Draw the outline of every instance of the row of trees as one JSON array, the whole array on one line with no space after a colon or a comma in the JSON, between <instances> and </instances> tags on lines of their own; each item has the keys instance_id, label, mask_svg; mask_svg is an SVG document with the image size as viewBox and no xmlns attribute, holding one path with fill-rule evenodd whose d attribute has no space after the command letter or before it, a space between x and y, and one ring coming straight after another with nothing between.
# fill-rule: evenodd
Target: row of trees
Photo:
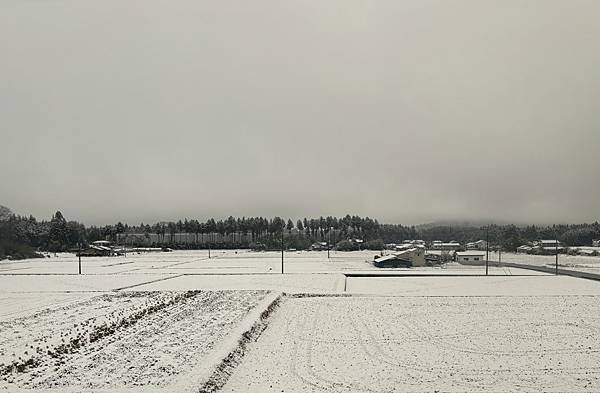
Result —
<instances>
[{"instance_id":1,"label":"row of trees","mask_svg":"<svg viewBox=\"0 0 600 393\"><path fill-rule=\"evenodd\" d=\"M489 238L490 242L500 245L506 250L513 250L520 245L544 238L551 239L556 238L568 246L591 245L592 240L600 238L600 224L596 222L592 224L540 226L491 225L486 227L452 226L407 226L396 224L381 224L375 219L357 216L306 218L294 221L282 218L248 217L235 218L231 216L224 220L209 219L205 221L186 219L175 222L162 222L151 224L130 225L119 222L113 225L87 227L75 221L68 221L58 210L49 221L39 221L33 217L25 217L5 214L0 223L0 242L26 245L39 250L62 251L75 248L79 242L86 243L98 240L109 240L116 241L118 234L130 233L155 234L164 242L176 246L175 233L193 233L196 237L217 234L234 239L229 246L236 247L248 247L259 242L268 246L278 244L283 230L287 246L301 249L306 248L316 241L328 241L331 237L336 243L353 238L359 238L374 247L387 243L400 242L410 239L421 239L427 241L439 240L446 241L455 240L462 243ZM343 247L348 247L348 243L343 243Z\"/></svg>"},{"instance_id":2,"label":"row of trees","mask_svg":"<svg viewBox=\"0 0 600 393\"><path fill-rule=\"evenodd\" d=\"M27 246L33 249L53 251L63 251L78 244L78 242L86 238L87 231L84 225L74 221L67 221L59 211L53 215L50 221L39 221L32 216L26 217L11 215L0 222L0 243L4 244L4 248L13 247L17 247L23 251L26 249L21 246ZM5 249L4 255L8 254Z\"/></svg>"}]
</instances>

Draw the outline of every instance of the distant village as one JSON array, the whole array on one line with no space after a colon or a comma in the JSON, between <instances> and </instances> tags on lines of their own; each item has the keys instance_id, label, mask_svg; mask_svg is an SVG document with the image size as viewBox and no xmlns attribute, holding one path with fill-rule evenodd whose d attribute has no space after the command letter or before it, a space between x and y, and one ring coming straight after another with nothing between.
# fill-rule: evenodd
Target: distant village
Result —
<instances>
[{"instance_id":1,"label":"distant village","mask_svg":"<svg viewBox=\"0 0 600 393\"><path fill-rule=\"evenodd\" d=\"M422 240L406 240L401 243L391 243L385 244L379 255L374 256L373 264L378 267L407 267L432 266L450 262L478 265L484 263L490 252L503 252L498 246L489 243L485 240L480 240L463 244L456 241L445 242L437 240L430 242ZM83 249L74 252L81 257L126 255L128 253L157 252L170 252L171 248L164 246L156 247L160 242L160 237L152 238L152 234L119 234L116 245L107 240L94 241ZM540 240L517 247L517 253L541 255L553 255L559 253L586 256L600 256L600 240L594 240L592 247L566 247L557 240ZM309 251L317 251L336 250L338 244L323 241L314 243L310 246ZM197 244L198 239L192 234L183 233L174 235L179 244ZM356 250L361 250L364 240L356 238L352 238L344 241L351 243ZM211 242L217 240L223 242L228 240L224 237L219 239L211 238ZM137 245L144 243L155 246L141 247ZM293 248L287 248L287 251L298 251Z\"/></svg>"},{"instance_id":2,"label":"distant village","mask_svg":"<svg viewBox=\"0 0 600 393\"><path fill-rule=\"evenodd\" d=\"M486 260L486 254L490 252L502 252L500 248L483 240L462 244L456 241L445 242L441 241L434 241L429 244L422 240L406 240L400 244L390 243L386 245L386 249L394 252L375 259L375 265L382 267L421 266L432 265L450 261L458 262L462 264L480 264ZM600 256L600 240L594 240L592 247L566 247L557 240L541 240L517 247L517 253L540 255L554 255L558 253L564 253L570 255L593 256Z\"/></svg>"}]
</instances>

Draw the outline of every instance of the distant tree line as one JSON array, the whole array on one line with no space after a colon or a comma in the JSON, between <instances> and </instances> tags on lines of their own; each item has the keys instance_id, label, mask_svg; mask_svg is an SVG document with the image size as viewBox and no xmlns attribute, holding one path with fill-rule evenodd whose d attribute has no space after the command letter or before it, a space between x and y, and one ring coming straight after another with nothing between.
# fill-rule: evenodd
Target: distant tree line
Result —
<instances>
[{"instance_id":1,"label":"distant tree line","mask_svg":"<svg viewBox=\"0 0 600 393\"><path fill-rule=\"evenodd\" d=\"M557 239L569 246L591 245L592 240L600 239L600 226L598 222L590 224L539 226L493 225L485 227L451 226L406 226L398 224L381 224L375 219L357 216L305 218L295 221L279 217L270 218L260 217L229 217L223 220L211 218L205 221L186 219L173 222L162 222L151 224L130 225L119 222L113 225L87 227L80 223L67 220L59 210L47 221L39 221L35 218L9 214L5 211L0 221L0 259L18 253L30 255L29 251L38 250L55 252L75 249L79 243L87 244L97 240L107 240L116 241L118 234L134 233L141 234L156 234L161 240L161 244L168 244L172 247L194 247L194 245L177 245L175 233L188 233L210 239L215 235L227 236L231 240L225 244L215 240L208 242L208 246L229 248L263 247L270 250L280 247L282 234L286 248L307 249L315 242L333 242L341 249L380 249L387 243L398 243L405 240L420 239L430 242L434 240L449 241L453 240L463 243L489 238L490 243L509 251L515 250L518 246L541 239ZM354 243L349 239L362 239L363 243ZM17 253L14 248L22 248Z\"/></svg>"}]
</instances>

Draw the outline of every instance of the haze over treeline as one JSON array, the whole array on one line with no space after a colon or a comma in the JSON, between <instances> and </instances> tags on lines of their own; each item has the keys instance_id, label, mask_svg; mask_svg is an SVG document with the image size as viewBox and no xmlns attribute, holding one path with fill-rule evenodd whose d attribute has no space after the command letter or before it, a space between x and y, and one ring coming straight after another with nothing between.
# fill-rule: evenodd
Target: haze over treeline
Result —
<instances>
[{"instance_id":1,"label":"haze over treeline","mask_svg":"<svg viewBox=\"0 0 600 393\"><path fill-rule=\"evenodd\" d=\"M280 217L229 217L224 220L209 219L205 222L193 219L148 224L130 225L119 222L114 225L88 227L73 220L69 220L58 210L49 221L39 221L33 216L26 217L14 215L8 209L0 207L0 257L25 258L35 255L34 250L63 251L72 251L81 244L87 244L99 240L107 240L117 243L123 243L119 236L124 234L135 235L139 245L180 248L231 248L280 249L283 240L286 248L308 250L313 242L326 242L336 249L345 250L363 249L382 250L385 244L420 239L429 242L436 240L448 241L452 240L464 243L481 239L488 239L494 247L500 247L504 250L514 251L518 246L542 239L556 238L568 246L580 246L591 245L593 240L600 238L600 223L589 224L542 226L488 225L484 227L458 225L454 226L442 225L407 226L396 224L381 224L375 219L357 216L305 218L295 221ZM195 241L182 242L177 235L183 233L195 234ZM355 243L354 239L361 239L361 244ZM158 236L151 241L150 234Z\"/></svg>"},{"instance_id":2,"label":"haze over treeline","mask_svg":"<svg viewBox=\"0 0 600 393\"><path fill-rule=\"evenodd\" d=\"M382 222L412 224L443 220L499 220L518 223L593 222L600 217L598 170L600 81L600 3L596 0L466 0L288 1L260 0L248 2L146 0L142 3L119 0L84 2L72 0L0 1L0 200L19 214L49 218L59 205L65 214L89 225L167 221L179 217L284 217L343 216L348 212L380 218Z\"/></svg>"}]
</instances>

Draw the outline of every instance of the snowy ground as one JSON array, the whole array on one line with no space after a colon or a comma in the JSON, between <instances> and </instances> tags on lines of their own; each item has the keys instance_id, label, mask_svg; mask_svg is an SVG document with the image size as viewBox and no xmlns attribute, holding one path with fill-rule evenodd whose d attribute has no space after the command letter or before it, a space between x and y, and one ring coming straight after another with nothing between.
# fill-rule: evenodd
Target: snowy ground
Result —
<instances>
[{"instance_id":1,"label":"snowy ground","mask_svg":"<svg viewBox=\"0 0 600 393\"><path fill-rule=\"evenodd\" d=\"M124 257L82 259L82 275L77 275L77 258L66 253L50 259L0 262L0 391L137 392L197 391L210 377L222 382L234 372L224 391L420 391L533 390L600 391L597 375L600 292L599 282L492 265L486 278L484 266L464 266L453 262L441 268L379 269L370 264L375 252L322 252L286 252L282 275L280 252L214 251L210 260L207 251L177 251L169 253L130 254ZM287 294L281 305L265 323L264 335L248 345L222 376L217 366L238 345L238 339L262 318L261 313L281 293ZM547 265L549 256L532 258L518 254L503 254L502 260ZM590 263L599 258L573 257Z\"/></svg>"},{"instance_id":2,"label":"snowy ground","mask_svg":"<svg viewBox=\"0 0 600 393\"><path fill-rule=\"evenodd\" d=\"M530 276L452 277L352 277L347 279L347 293L403 296L550 296L573 295L600 295L600 283L594 281L565 276L539 275Z\"/></svg>"},{"instance_id":3,"label":"snowy ground","mask_svg":"<svg viewBox=\"0 0 600 393\"><path fill-rule=\"evenodd\" d=\"M0 325L0 389L13 390L17 388L55 388L59 391L107 389L143 387L147 389L169 387L193 376L189 371L199 367L204 359L227 335L268 293L264 291L190 291L186 292L125 292L105 294L67 303L60 303L29 315L13 318L4 316Z\"/></svg>"},{"instance_id":4,"label":"snowy ground","mask_svg":"<svg viewBox=\"0 0 600 393\"><path fill-rule=\"evenodd\" d=\"M563 269L587 272L600 274L600 257L588 256L572 256L563 254L559 254L558 261L559 267ZM549 256L509 253L501 253L500 258L502 262L511 262L539 266L545 266L554 267L556 262L555 256ZM490 261L498 261L499 255L495 252L490 252Z\"/></svg>"},{"instance_id":5,"label":"snowy ground","mask_svg":"<svg viewBox=\"0 0 600 393\"><path fill-rule=\"evenodd\" d=\"M251 346L243 362L235 371L224 388L223 392L342 392L491 391L495 392L518 391L598 391L600 387L600 298L587 296L507 297L461 297L372 297L287 299L259 340Z\"/></svg>"}]
</instances>

